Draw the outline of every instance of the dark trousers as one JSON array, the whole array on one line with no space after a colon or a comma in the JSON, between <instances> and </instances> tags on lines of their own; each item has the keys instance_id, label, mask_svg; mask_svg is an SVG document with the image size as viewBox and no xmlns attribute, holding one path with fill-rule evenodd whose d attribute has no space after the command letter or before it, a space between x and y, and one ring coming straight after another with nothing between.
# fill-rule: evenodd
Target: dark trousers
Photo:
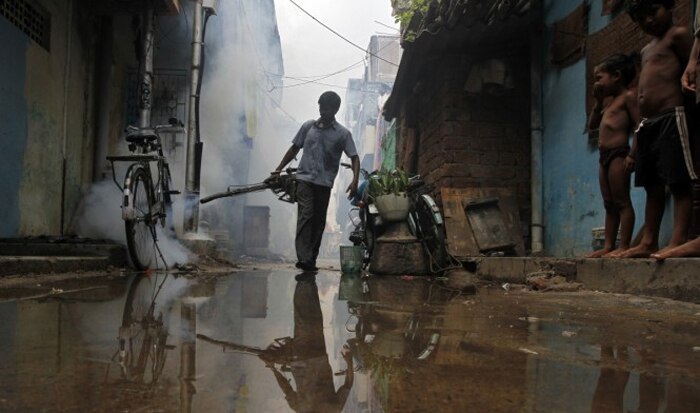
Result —
<instances>
[{"instance_id":1,"label":"dark trousers","mask_svg":"<svg viewBox=\"0 0 700 413\"><path fill-rule=\"evenodd\" d=\"M298 261L301 263L315 265L321 243L323 232L325 228L327 210L330 197L331 188L318 185L303 181L298 181L297 190L298 217L295 244Z\"/></svg>"}]
</instances>

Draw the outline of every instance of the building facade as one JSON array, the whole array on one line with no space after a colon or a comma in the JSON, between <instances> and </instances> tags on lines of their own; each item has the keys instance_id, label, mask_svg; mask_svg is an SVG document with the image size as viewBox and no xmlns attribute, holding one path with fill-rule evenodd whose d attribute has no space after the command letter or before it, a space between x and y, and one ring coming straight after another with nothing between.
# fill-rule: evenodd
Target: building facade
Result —
<instances>
[{"instance_id":1,"label":"building facade","mask_svg":"<svg viewBox=\"0 0 700 413\"><path fill-rule=\"evenodd\" d=\"M426 14L416 17L404 29L404 53L393 90L383 109L385 118L397 122L396 164L420 174L435 187L434 194L439 201L442 188L475 188L481 190L499 188L516 200L524 243L529 252L559 256L579 256L592 249L593 230L604 225L604 210L598 183L598 155L595 133L586 131L587 113L591 106L592 68L602 59L615 52L630 53L639 50L649 40L627 16L621 2L568 0L508 1L493 0L488 2L460 1L434 2ZM673 18L680 24L690 25L692 1L676 1ZM643 224L644 191L635 187L632 192L638 228ZM661 234L662 241L668 238L672 220L667 210Z\"/></svg>"},{"instance_id":2,"label":"building facade","mask_svg":"<svg viewBox=\"0 0 700 413\"><path fill-rule=\"evenodd\" d=\"M0 132L2 219L0 223L0 237L85 235L78 222L97 194L95 184L112 178L106 156L130 153L123 138L125 126L138 124L138 100L139 68L146 1L91 1L10 0L0 3L0 34L3 40L3 59L12 63L0 66L0 88L4 97L1 102L0 121L4 126ZM204 148L203 191L218 192L233 184L248 183L251 156L262 122L271 123L264 115L280 105L282 89L268 93L269 88L282 85L283 69L281 47L273 1L236 0L219 3L206 28L200 127ZM166 124L173 116L187 125L190 101L194 1L152 0L155 7L151 125ZM223 212L203 211L205 225L217 225L217 230L225 231L232 247L242 248L244 215L246 200L244 196ZM162 135L166 155L170 163L175 189L184 190L184 163L187 139L184 131ZM113 238L112 234L98 231L87 233L90 237ZM267 71L280 75L263 82L263 65ZM117 217L120 199L117 194L113 202ZM256 59L255 50L264 50Z\"/></svg>"}]
</instances>

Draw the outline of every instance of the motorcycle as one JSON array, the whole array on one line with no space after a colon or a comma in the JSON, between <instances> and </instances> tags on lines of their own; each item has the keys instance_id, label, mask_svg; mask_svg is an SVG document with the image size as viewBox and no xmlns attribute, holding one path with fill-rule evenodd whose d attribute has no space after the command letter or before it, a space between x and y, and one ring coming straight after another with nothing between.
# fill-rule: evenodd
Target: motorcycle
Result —
<instances>
[{"instance_id":1,"label":"motorcycle","mask_svg":"<svg viewBox=\"0 0 700 413\"><path fill-rule=\"evenodd\" d=\"M360 173L363 180L358 187L355 197L350 202L353 207L348 212L348 217L353 227L348 240L355 246L361 246L364 252L362 268L366 269L370 262L376 239L383 234L383 223L376 206L368 194L369 182L375 175L360 167ZM351 168L351 164L341 163L342 167Z\"/></svg>"},{"instance_id":2,"label":"motorcycle","mask_svg":"<svg viewBox=\"0 0 700 413\"><path fill-rule=\"evenodd\" d=\"M438 205L429 194L429 188L425 183L420 175L409 178L409 188L407 192L410 203L410 209L408 219L408 224L411 234L419 240L429 258L430 269L433 274L447 269L450 265L454 266L447 251L445 236L444 221ZM364 247L363 270L368 267L376 244L376 240L384 234L386 227L373 200L368 193L370 179L377 179L376 171L371 173L360 167L360 173L363 179L358 188L357 194L351 201L352 209L347 213L354 228L350 233L349 240L356 246ZM348 163L340 164L347 168L352 168Z\"/></svg>"}]
</instances>

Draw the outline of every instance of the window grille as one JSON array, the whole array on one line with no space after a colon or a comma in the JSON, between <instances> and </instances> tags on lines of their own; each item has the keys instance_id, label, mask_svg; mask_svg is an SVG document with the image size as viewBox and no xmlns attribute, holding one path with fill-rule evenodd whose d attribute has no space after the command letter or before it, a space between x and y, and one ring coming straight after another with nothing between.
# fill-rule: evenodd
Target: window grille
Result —
<instances>
[{"instance_id":1,"label":"window grille","mask_svg":"<svg viewBox=\"0 0 700 413\"><path fill-rule=\"evenodd\" d=\"M0 14L29 37L49 52L50 49L51 17L47 10L32 0L0 0Z\"/></svg>"}]
</instances>

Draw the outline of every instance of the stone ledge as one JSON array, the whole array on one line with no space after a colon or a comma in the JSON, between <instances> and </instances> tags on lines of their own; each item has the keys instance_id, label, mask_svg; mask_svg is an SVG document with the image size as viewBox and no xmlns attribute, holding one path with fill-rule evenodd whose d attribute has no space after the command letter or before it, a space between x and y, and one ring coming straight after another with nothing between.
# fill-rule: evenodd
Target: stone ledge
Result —
<instances>
[{"instance_id":1,"label":"stone ledge","mask_svg":"<svg viewBox=\"0 0 700 413\"><path fill-rule=\"evenodd\" d=\"M661 263L648 259L621 260L617 259L582 259L577 262L577 280L585 285L587 289L609 292L650 295L700 303L700 258L684 258L682 259L671 259Z\"/></svg>"},{"instance_id":2,"label":"stone ledge","mask_svg":"<svg viewBox=\"0 0 700 413\"><path fill-rule=\"evenodd\" d=\"M586 289L608 292L656 296L692 302L700 304L700 258L670 259L662 263L647 259L572 259L529 257L479 257L469 260L476 264L475 274L482 279L498 282L525 283L527 276L542 272L551 272L564 276L571 281L583 283Z\"/></svg>"},{"instance_id":3,"label":"stone ledge","mask_svg":"<svg viewBox=\"0 0 700 413\"><path fill-rule=\"evenodd\" d=\"M477 264L476 274L481 278L489 280L501 282L524 283L528 275L545 271L553 271L570 279L574 279L576 275L576 260L570 259L533 257L481 257L471 260Z\"/></svg>"},{"instance_id":4,"label":"stone ledge","mask_svg":"<svg viewBox=\"0 0 700 413\"><path fill-rule=\"evenodd\" d=\"M31 273L35 274L46 273L60 273L82 271L91 271L108 269L111 265L111 261L109 257L82 257L76 256L72 257L58 256L0 256L0 276L27 274Z\"/></svg>"}]
</instances>

